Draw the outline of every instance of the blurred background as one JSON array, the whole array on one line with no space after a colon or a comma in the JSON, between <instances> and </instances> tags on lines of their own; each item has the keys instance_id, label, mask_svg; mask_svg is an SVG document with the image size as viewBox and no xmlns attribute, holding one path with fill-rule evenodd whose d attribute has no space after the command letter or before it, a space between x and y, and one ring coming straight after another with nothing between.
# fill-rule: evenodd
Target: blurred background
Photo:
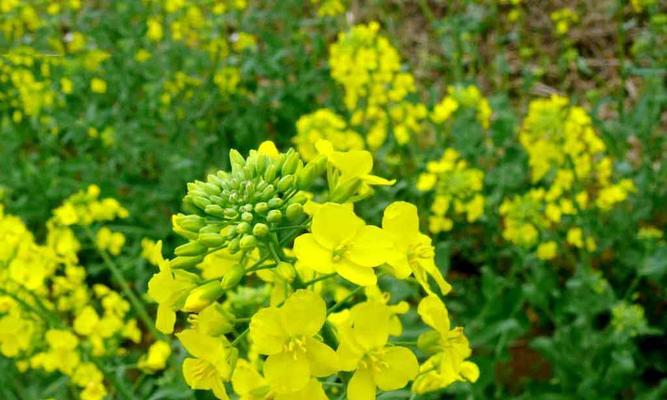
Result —
<instances>
[{"instance_id":1,"label":"blurred background","mask_svg":"<svg viewBox=\"0 0 667 400\"><path fill-rule=\"evenodd\" d=\"M104 195L118 199L131 216L109 227L127 236L124 274L141 294L154 267L138 261L142 238L163 239L168 253L179 241L171 231L171 215L178 212L187 183L227 166L231 147L244 152L269 139L284 149L292 145L300 117L326 107L348 118L342 86L330 75L329 46L353 25L375 21L401 57L401 69L413 74L416 89L409 99L430 109L448 93L448 87L476 86L492 110L487 128L463 111L451 122L452 144L471 165L484 171L485 213L478 223L456 223L451 230L433 235L439 265L455 288L447 303L456 324L465 327L482 373L477 384L457 384L445 392L418 398L528 398L533 399L616 398L659 399L667 397L666 285L667 249L663 235L667 220L667 87L667 5L661 0L460 0L368 1L136 0L99 1L0 0L0 204L26 222L38 239L46 236L45 222L66 196L97 183ZM613 163L615 177L631 179L636 189L624 203L600 217L592 213L584 217L598 245L592 251L568 250L548 262L503 238L504 219L498 212L503 200L535 187L528 172L528 156L517 138L531 101L559 94L587 112ZM365 205L362 214L379 222L379 210L393 199L408 199L428 209L429 199L414 188L425 161L441 157L444 147L422 146L416 138L407 150L378 150L377 174L401 179L395 187L379 190L379 200ZM26 398L40 398L52 381L22 373L2 358L1 386L21 386ZM189 398L175 371L144 385L174 386L167 398ZM105 276L91 265L90 280L104 280Z\"/></svg>"}]
</instances>

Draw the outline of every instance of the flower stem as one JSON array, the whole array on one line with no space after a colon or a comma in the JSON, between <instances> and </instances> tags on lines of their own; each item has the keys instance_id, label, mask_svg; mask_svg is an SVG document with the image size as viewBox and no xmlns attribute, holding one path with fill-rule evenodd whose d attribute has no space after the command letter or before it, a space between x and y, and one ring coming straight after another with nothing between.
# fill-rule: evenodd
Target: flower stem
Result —
<instances>
[{"instance_id":1,"label":"flower stem","mask_svg":"<svg viewBox=\"0 0 667 400\"><path fill-rule=\"evenodd\" d=\"M156 338L160 338L163 336L156 328L152 319L141 301L131 288L118 267L107 253L107 252L95 245L95 239L92 232L89 227L85 227L86 233L95 247L98 253L103 259L104 263L120 286L122 291L129 300L136 312L138 316L142 321L146 327L152 334Z\"/></svg>"}]
</instances>

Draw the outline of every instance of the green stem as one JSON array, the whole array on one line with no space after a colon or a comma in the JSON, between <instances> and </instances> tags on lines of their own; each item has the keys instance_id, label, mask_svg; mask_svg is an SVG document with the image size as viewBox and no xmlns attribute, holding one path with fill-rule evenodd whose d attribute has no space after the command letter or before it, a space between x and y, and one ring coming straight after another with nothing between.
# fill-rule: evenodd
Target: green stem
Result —
<instances>
[{"instance_id":1,"label":"green stem","mask_svg":"<svg viewBox=\"0 0 667 400\"><path fill-rule=\"evenodd\" d=\"M316 283L320 281L328 279L337 275L336 273L329 273L331 274L326 274L308 281L304 282L303 285L305 287Z\"/></svg>"},{"instance_id":2,"label":"green stem","mask_svg":"<svg viewBox=\"0 0 667 400\"><path fill-rule=\"evenodd\" d=\"M249 332L249 327L248 327L235 338L230 344L230 346L234 346L244 338Z\"/></svg>"},{"instance_id":3,"label":"green stem","mask_svg":"<svg viewBox=\"0 0 667 400\"><path fill-rule=\"evenodd\" d=\"M122 291L131 303L137 314L148 330L152 333L155 338L162 338L163 336L156 328L154 323L143 304L131 288L118 267L107 253L107 252L99 248L95 243L95 239L93 234L89 227L85 227L86 233L92 242L102 259L114 278L120 286Z\"/></svg>"},{"instance_id":4,"label":"green stem","mask_svg":"<svg viewBox=\"0 0 667 400\"><path fill-rule=\"evenodd\" d=\"M353 297L364 289L364 287L363 286L359 286L353 290L343 299L332 306L327 310L327 315L332 313L336 311L340 308L348 301L353 298Z\"/></svg>"}]
</instances>

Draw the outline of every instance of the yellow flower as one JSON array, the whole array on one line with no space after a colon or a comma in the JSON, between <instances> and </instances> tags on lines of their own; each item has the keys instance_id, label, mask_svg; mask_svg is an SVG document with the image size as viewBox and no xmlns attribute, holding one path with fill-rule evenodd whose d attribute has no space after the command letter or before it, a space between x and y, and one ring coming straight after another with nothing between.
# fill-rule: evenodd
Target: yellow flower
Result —
<instances>
[{"instance_id":1,"label":"yellow flower","mask_svg":"<svg viewBox=\"0 0 667 400\"><path fill-rule=\"evenodd\" d=\"M429 276L433 278L443 294L447 294L451 290L451 286L445 281L434 261L435 255L431 240L428 236L420 233L417 207L407 202L394 202L385 209L382 222L382 227L392 241L394 252L392 252L393 257L388 262L394 269L394 273L398 279L404 279L412 273L417 280L428 293L432 292L428 282Z\"/></svg>"},{"instance_id":2,"label":"yellow flower","mask_svg":"<svg viewBox=\"0 0 667 400\"><path fill-rule=\"evenodd\" d=\"M455 382L465 380L475 382L479 375L479 368L473 363L466 360L472 353L467 339L464 335L462 327L451 329L447 310L443 302L435 296L430 295L422 299L418 307L418 312L423 321L434 330L421 334L418 340L418 346L427 353L435 353L420 368L421 375L415 380L412 390L418 394L446 387Z\"/></svg>"},{"instance_id":3,"label":"yellow flower","mask_svg":"<svg viewBox=\"0 0 667 400\"><path fill-rule=\"evenodd\" d=\"M387 346L390 333L391 321L393 314L388 306L376 301L369 301L354 306L350 311L349 318L338 326L340 343L337 352L340 362L340 369L347 371L355 371L347 386L347 397L351 400L358 400L375 399L376 387L383 391L396 390L403 387L417 375L419 367L416 357L408 348L397 346Z\"/></svg>"},{"instance_id":4,"label":"yellow flower","mask_svg":"<svg viewBox=\"0 0 667 400\"><path fill-rule=\"evenodd\" d=\"M112 232L109 228L105 226L100 228L97 232L96 237L96 244L99 249L109 252L112 255L119 255L125 242L125 237L122 233L118 232Z\"/></svg>"},{"instance_id":5,"label":"yellow flower","mask_svg":"<svg viewBox=\"0 0 667 400\"><path fill-rule=\"evenodd\" d=\"M169 343L161 340L152 344L149 348L147 354L141 357L138 362L137 367L149 373L153 373L165 368L167 360L171 354L171 347Z\"/></svg>"},{"instance_id":6,"label":"yellow flower","mask_svg":"<svg viewBox=\"0 0 667 400\"><path fill-rule=\"evenodd\" d=\"M186 329L176 335L181 343L188 353L197 358L186 358L183 363L183 373L186 383L193 389L212 390L214 395L219 399L228 399L224 384L224 382L230 380L232 369L230 365L230 361L234 356L231 351L227 349L228 342L223 337L217 338L211 337L191 329Z\"/></svg>"},{"instance_id":7,"label":"yellow flower","mask_svg":"<svg viewBox=\"0 0 667 400\"><path fill-rule=\"evenodd\" d=\"M172 270L168 262L163 259L161 253L161 240L157 245L156 253L159 254L159 265L160 271L152 277L148 284L148 295L158 303L158 309L156 321L156 325L157 329L164 333L172 333L176 317L176 311L185 304L185 301L192 290L197 287L199 279L197 275L181 270Z\"/></svg>"},{"instance_id":8,"label":"yellow flower","mask_svg":"<svg viewBox=\"0 0 667 400\"><path fill-rule=\"evenodd\" d=\"M316 293L305 290L298 290L288 298L280 308L270 307L262 309L253 316L250 323L250 338L257 352L268 356L264 364L264 374L272 390L281 394L294 392L304 389L311 380L311 376L318 377L328 376L337 371L337 355L330 347L313 337L321 330L326 318L326 304Z\"/></svg>"},{"instance_id":9,"label":"yellow flower","mask_svg":"<svg viewBox=\"0 0 667 400\"><path fill-rule=\"evenodd\" d=\"M107 82L99 78L93 78L91 81L91 91L94 93L102 94L107 92Z\"/></svg>"},{"instance_id":10,"label":"yellow flower","mask_svg":"<svg viewBox=\"0 0 667 400\"><path fill-rule=\"evenodd\" d=\"M553 241L551 241L540 244L537 249L537 257L542 260L550 260L554 258L557 254L557 243Z\"/></svg>"},{"instance_id":11,"label":"yellow flower","mask_svg":"<svg viewBox=\"0 0 667 400\"><path fill-rule=\"evenodd\" d=\"M392 246L385 233L378 227L366 225L362 219L356 216L351 208L336 203L326 203L315 210L313 217L311 228L312 233L304 234L296 238L294 245L294 253L301 264L321 273L330 273L335 272L351 282L359 285L366 286L375 284L377 280L373 268L385 263L387 250Z\"/></svg>"},{"instance_id":12,"label":"yellow flower","mask_svg":"<svg viewBox=\"0 0 667 400\"><path fill-rule=\"evenodd\" d=\"M363 150L353 150L344 152L334 151L333 145L328 140L321 140L316 143L316 147L320 153L327 157L329 163L338 170L339 174L337 185L341 186L354 180L359 180L367 187L373 185L393 185L396 180L388 180L371 174L373 167L373 158L370 152Z\"/></svg>"},{"instance_id":13,"label":"yellow flower","mask_svg":"<svg viewBox=\"0 0 667 400\"><path fill-rule=\"evenodd\" d=\"M328 399L321 385L317 379L311 378L307 385L302 389L298 391L285 394L273 393L267 381L248 360L239 359L236 364L232 378L232 383L235 393L239 396L241 400L263 400L267 399L280 400L326 400Z\"/></svg>"}]
</instances>

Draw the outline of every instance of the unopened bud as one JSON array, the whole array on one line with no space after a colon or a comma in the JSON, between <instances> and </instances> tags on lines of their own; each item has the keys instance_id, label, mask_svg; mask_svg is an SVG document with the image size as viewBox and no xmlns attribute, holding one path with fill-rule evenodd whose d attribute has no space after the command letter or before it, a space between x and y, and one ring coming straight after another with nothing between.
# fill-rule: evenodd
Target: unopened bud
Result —
<instances>
[{"instance_id":1,"label":"unopened bud","mask_svg":"<svg viewBox=\"0 0 667 400\"><path fill-rule=\"evenodd\" d=\"M221 234L215 233L200 233L199 236L198 241L207 247L212 248L221 246L224 242L224 238Z\"/></svg>"},{"instance_id":2,"label":"unopened bud","mask_svg":"<svg viewBox=\"0 0 667 400\"><path fill-rule=\"evenodd\" d=\"M282 217L282 212L279 210L271 210L267 215L267 221L271 223L276 223L281 221Z\"/></svg>"},{"instance_id":3,"label":"unopened bud","mask_svg":"<svg viewBox=\"0 0 667 400\"><path fill-rule=\"evenodd\" d=\"M197 256L206 253L207 247L203 244L197 241L191 241L191 242L178 246L175 250L175 254L178 256Z\"/></svg>"},{"instance_id":4,"label":"unopened bud","mask_svg":"<svg viewBox=\"0 0 667 400\"><path fill-rule=\"evenodd\" d=\"M262 223L258 223L254 225L252 232L254 236L258 237L262 237L266 236L269 232L269 228L266 224Z\"/></svg>"},{"instance_id":5,"label":"unopened bud","mask_svg":"<svg viewBox=\"0 0 667 400\"><path fill-rule=\"evenodd\" d=\"M244 235L241 239L239 243L240 248L244 250L247 250L252 249L257 245L257 241L254 235Z\"/></svg>"},{"instance_id":6,"label":"unopened bud","mask_svg":"<svg viewBox=\"0 0 667 400\"><path fill-rule=\"evenodd\" d=\"M274 208L278 208L283 204L283 200L277 197L270 199L267 204L268 204L269 208L274 209Z\"/></svg>"},{"instance_id":7,"label":"unopened bud","mask_svg":"<svg viewBox=\"0 0 667 400\"><path fill-rule=\"evenodd\" d=\"M245 274L245 270L244 266L240 264L236 264L224 274L221 284L221 287L225 290L231 289L237 285L241 280Z\"/></svg>"},{"instance_id":8,"label":"unopened bud","mask_svg":"<svg viewBox=\"0 0 667 400\"><path fill-rule=\"evenodd\" d=\"M179 256L171 260L170 261L170 265L172 269L187 268L192 267L198 264L204 259L204 255L198 255L196 256Z\"/></svg>"},{"instance_id":9,"label":"unopened bud","mask_svg":"<svg viewBox=\"0 0 667 400\"><path fill-rule=\"evenodd\" d=\"M172 221L175 228L177 226L192 232L198 232L206 223L205 219L199 216L195 215L189 215L177 214L172 217Z\"/></svg>"},{"instance_id":10,"label":"unopened bud","mask_svg":"<svg viewBox=\"0 0 667 400\"><path fill-rule=\"evenodd\" d=\"M198 312L202 310L218 299L224 292L224 290L221 286L219 281L215 281L209 282L191 291L186 300L182 310L188 312Z\"/></svg>"},{"instance_id":11,"label":"unopened bud","mask_svg":"<svg viewBox=\"0 0 667 400\"><path fill-rule=\"evenodd\" d=\"M269 209L268 204L265 202L260 202L256 204L255 205L254 209L256 213L262 214L266 213Z\"/></svg>"},{"instance_id":12,"label":"unopened bud","mask_svg":"<svg viewBox=\"0 0 667 400\"><path fill-rule=\"evenodd\" d=\"M232 169L233 172L240 171L243 167L245 164L245 160L241 154L237 150L233 149L231 149L229 154L230 162Z\"/></svg>"},{"instance_id":13,"label":"unopened bud","mask_svg":"<svg viewBox=\"0 0 667 400\"><path fill-rule=\"evenodd\" d=\"M225 213L222 207L216 204L213 204L206 206L204 210L207 214L217 217L221 218L225 218Z\"/></svg>"},{"instance_id":14,"label":"unopened bud","mask_svg":"<svg viewBox=\"0 0 667 400\"><path fill-rule=\"evenodd\" d=\"M249 212L243 212L241 216L241 219L246 222L251 222L253 219L253 214Z\"/></svg>"},{"instance_id":15,"label":"unopened bud","mask_svg":"<svg viewBox=\"0 0 667 400\"><path fill-rule=\"evenodd\" d=\"M297 203L293 203L288 206L286 210L286 216L289 220L294 221L302 217L304 214L303 206L301 204Z\"/></svg>"},{"instance_id":16,"label":"unopened bud","mask_svg":"<svg viewBox=\"0 0 667 400\"><path fill-rule=\"evenodd\" d=\"M284 192L291 188L293 185L295 181L295 179L294 175L287 175L282 177L279 181L277 185L277 187L280 192Z\"/></svg>"},{"instance_id":17,"label":"unopened bud","mask_svg":"<svg viewBox=\"0 0 667 400\"><path fill-rule=\"evenodd\" d=\"M275 272L281 277L289 282L293 281L296 275L296 271L293 265L289 263L285 262L280 262L277 266Z\"/></svg>"},{"instance_id":18,"label":"unopened bud","mask_svg":"<svg viewBox=\"0 0 667 400\"><path fill-rule=\"evenodd\" d=\"M266 169L264 173L264 177L265 181L269 182L273 182L276 177L278 173L278 169L276 165L274 164L270 164Z\"/></svg>"},{"instance_id":19,"label":"unopened bud","mask_svg":"<svg viewBox=\"0 0 667 400\"><path fill-rule=\"evenodd\" d=\"M287 158L283 164L281 169L281 173L283 176L293 174L296 172L300 159L298 153L293 152L287 156Z\"/></svg>"}]
</instances>

